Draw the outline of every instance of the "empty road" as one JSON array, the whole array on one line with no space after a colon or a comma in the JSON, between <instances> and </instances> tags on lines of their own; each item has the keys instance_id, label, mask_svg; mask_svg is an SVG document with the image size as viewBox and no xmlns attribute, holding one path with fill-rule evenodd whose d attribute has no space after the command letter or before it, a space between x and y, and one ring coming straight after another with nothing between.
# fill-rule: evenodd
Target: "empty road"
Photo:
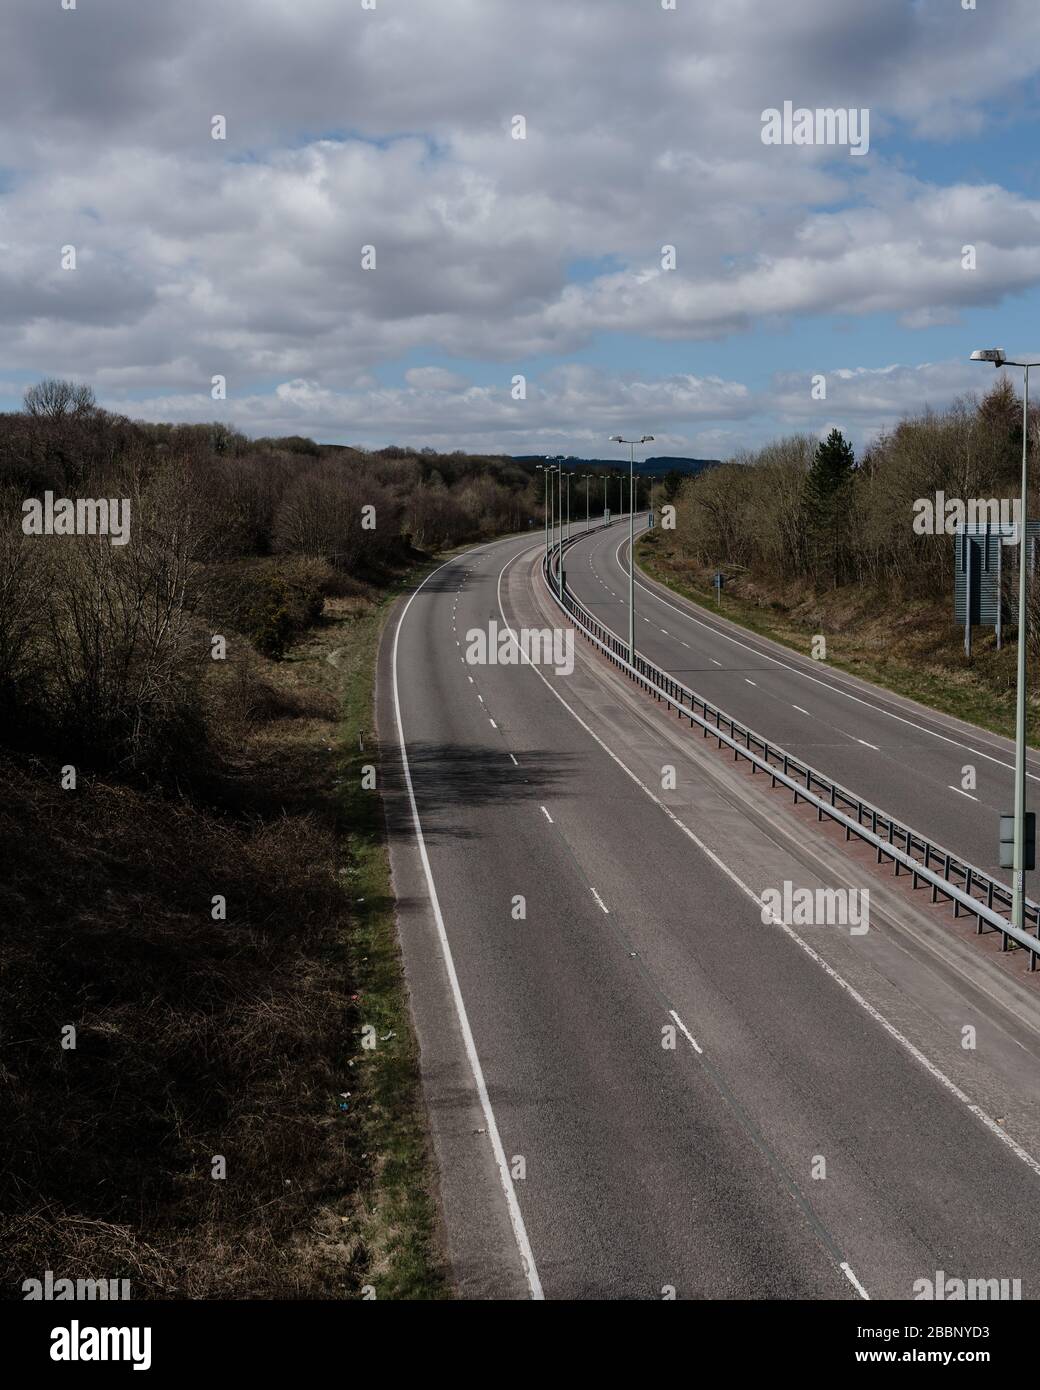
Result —
<instances>
[{"instance_id":1,"label":"empty road","mask_svg":"<svg viewBox=\"0 0 1040 1390\"><path fill-rule=\"evenodd\" d=\"M474 1297L911 1299L915 1281L948 1276L1021 1278L1026 1299L1040 1292L1040 1172L1035 1115L1040 1038L1028 1001L1012 1011L988 988L974 989L880 920L865 937L820 927L814 936L763 923L757 898L766 882L827 873L770 812L746 807L697 739L670 723L579 641L573 673L527 664L468 664L468 634L557 623L536 575L541 533L484 545L444 564L392 615L381 650L378 698L383 783L403 951L422 1057L449 1252L460 1293ZM922 734L736 646L716 671L726 641L644 595L638 644L702 692L827 770L831 750L843 781L886 804L901 786L906 804L893 808L918 823L968 754L930 745ZM616 526L576 548L568 569L576 591L620 631ZM950 847L978 851L979 806L942 822ZM963 1026L976 1030L978 1047L965 1050Z\"/></svg>"},{"instance_id":2,"label":"empty road","mask_svg":"<svg viewBox=\"0 0 1040 1390\"><path fill-rule=\"evenodd\" d=\"M1000 869L997 851L999 814L1013 810L1014 745L1007 740L916 705L736 627L646 579L636 571L636 644L642 654L746 725L948 849L1007 882L1010 871ZM581 541L568 552L567 576L570 589L605 624L627 639L628 623L627 526L617 526ZM1031 752L1028 767L1033 787L1040 790L1040 758ZM975 787L968 792L961 786L965 767L975 769Z\"/></svg>"}]
</instances>

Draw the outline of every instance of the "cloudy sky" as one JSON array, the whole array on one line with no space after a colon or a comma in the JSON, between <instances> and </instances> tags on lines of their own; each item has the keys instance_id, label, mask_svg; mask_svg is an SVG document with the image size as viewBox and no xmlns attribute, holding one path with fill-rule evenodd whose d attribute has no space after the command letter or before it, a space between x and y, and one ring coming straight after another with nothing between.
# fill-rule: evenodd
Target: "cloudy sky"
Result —
<instances>
[{"instance_id":1,"label":"cloudy sky","mask_svg":"<svg viewBox=\"0 0 1040 1390\"><path fill-rule=\"evenodd\" d=\"M105 406L143 419L229 420L250 434L303 433L329 442L606 455L611 432L653 432L658 452L720 457L788 431L843 427L859 444L906 413L992 385L992 371L965 362L972 347L1039 348L1040 180L1036 158L1040 9L1032 0L857 0L626 0L5 0L0 65L0 409L14 409L25 384L47 373L89 381ZM763 144L763 111L793 107L869 110L869 147ZM215 375L226 377L227 400L211 398ZM827 399L813 399L813 375L825 377Z\"/></svg>"}]
</instances>

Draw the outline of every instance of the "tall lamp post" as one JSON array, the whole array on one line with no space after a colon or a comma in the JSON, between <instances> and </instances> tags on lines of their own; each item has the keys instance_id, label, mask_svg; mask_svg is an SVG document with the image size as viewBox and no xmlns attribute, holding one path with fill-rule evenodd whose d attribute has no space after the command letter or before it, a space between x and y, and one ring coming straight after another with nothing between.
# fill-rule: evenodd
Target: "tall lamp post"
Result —
<instances>
[{"instance_id":1,"label":"tall lamp post","mask_svg":"<svg viewBox=\"0 0 1040 1390\"><path fill-rule=\"evenodd\" d=\"M1027 587L1027 477L1029 372L1031 367L1040 366L1039 361L1016 361L1007 359L1002 348L972 351L971 360L990 362L998 369L1005 366L1024 367L1023 432L1021 470L1021 493L1019 527L1019 574L1015 774L1014 827L1012 894L1012 925L1024 931L1024 877L1026 861L1025 846L1026 757Z\"/></svg>"},{"instance_id":2,"label":"tall lamp post","mask_svg":"<svg viewBox=\"0 0 1040 1390\"><path fill-rule=\"evenodd\" d=\"M564 528L563 493L563 469L562 464L557 469L557 502L560 533L558 567L558 594L562 601L563 583L563 560Z\"/></svg>"},{"instance_id":3,"label":"tall lamp post","mask_svg":"<svg viewBox=\"0 0 1040 1390\"><path fill-rule=\"evenodd\" d=\"M586 500L587 506L586 529L586 534L588 534L590 527L590 496L589 492L590 486L590 482L594 475L590 473L586 473L583 477L586 482Z\"/></svg>"},{"instance_id":4,"label":"tall lamp post","mask_svg":"<svg viewBox=\"0 0 1040 1390\"><path fill-rule=\"evenodd\" d=\"M552 468L546 464L536 466L537 471L543 471L545 476L546 492L544 508L545 553L547 565L550 546L550 517L552 506L552 495L550 479Z\"/></svg>"},{"instance_id":5,"label":"tall lamp post","mask_svg":"<svg viewBox=\"0 0 1040 1390\"><path fill-rule=\"evenodd\" d=\"M550 471L556 473L556 487L557 493L555 511L555 521L560 527L560 559L558 575L558 588L562 599L563 567L563 541L564 537L563 506L563 465L566 461L564 456L546 456ZM555 525L554 527L551 549L555 546Z\"/></svg>"},{"instance_id":6,"label":"tall lamp post","mask_svg":"<svg viewBox=\"0 0 1040 1390\"><path fill-rule=\"evenodd\" d=\"M630 505L629 594L629 663L634 664L635 649L634 606L634 449L637 444L642 445L653 440L654 436L644 435L638 440L627 440L620 436L612 436L611 441L630 445L629 501Z\"/></svg>"}]
</instances>

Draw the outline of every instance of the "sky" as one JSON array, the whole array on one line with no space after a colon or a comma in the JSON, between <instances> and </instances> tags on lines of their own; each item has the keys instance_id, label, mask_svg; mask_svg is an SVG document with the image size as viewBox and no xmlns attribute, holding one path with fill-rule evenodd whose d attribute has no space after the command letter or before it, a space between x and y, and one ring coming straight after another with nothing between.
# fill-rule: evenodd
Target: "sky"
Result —
<instances>
[{"instance_id":1,"label":"sky","mask_svg":"<svg viewBox=\"0 0 1040 1390\"><path fill-rule=\"evenodd\" d=\"M998 346L1017 354L1040 348L1040 174L1036 160L1040 11L1031 0L569 0L5 0L0 66L0 409L17 409L24 386L48 374L90 382L104 408L144 420L224 420L250 435L303 434L330 443L609 457L611 434L654 434L652 453L726 457L784 434L842 428L859 449L904 416L992 386L993 370L967 361L972 348ZM822 121L809 143L766 144L764 112L804 108L867 112L870 145L825 144Z\"/></svg>"}]
</instances>

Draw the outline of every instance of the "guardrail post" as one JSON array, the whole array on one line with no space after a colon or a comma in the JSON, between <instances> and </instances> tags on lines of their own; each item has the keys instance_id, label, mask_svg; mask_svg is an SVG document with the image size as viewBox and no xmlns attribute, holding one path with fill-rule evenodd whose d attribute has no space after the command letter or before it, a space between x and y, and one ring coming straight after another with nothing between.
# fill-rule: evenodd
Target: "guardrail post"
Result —
<instances>
[{"instance_id":1,"label":"guardrail post","mask_svg":"<svg viewBox=\"0 0 1040 1390\"><path fill-rule=\"evenodd\" d=\"M589 641L596 641L608 659L661 701L675 704L680 718L686 712L685 697L690 697L689 715L691 726L699 720L704 739L714 730L720 751L724 741L733 747L735 762L745 756L756 773L760 759L774 789L782 778L792 788L795 806L801 797L816 804L819 822L825 820L828 808L837 820L838 801L843 803L842 821L847 842L855 830L874 841L878 865L883 862L886 852L892 860L896 877L907 866L915 890L923 877L931 886L931 903L937 903L941 895L954 901L954 916L959 918L963 904L976 919L979 935L987 929L1001 932L1001 952L1017 948L1027 949L1030 973L1040 969L1040 907L1030 901L1024 905L1028 931L1014 938L1006 917L1012 901L1008 889L993 877L962 862L860 800L840 791L835 784L740 725L723 711L712 706L638 654L634 663L629 663L624 645L566 592L557 597L551 567L542 562L543 574L553 599L575 619ZM955 887L951 875L954 870L963 877L963 890ZM899 836L905 843L906 866L900 864ZM942 864L942 873L932 869L933 857ZM865 813L869 813L870 832L864 829ZM918 847L923 855L923 868L916 858ZM879 834L879 824L883 825L889 840ZM976 885L985 891L976 898ZM852 808L857 812L854 825L851 816ZM552 557L558 563L562 550ZM804 777L804 786L797 781L798 776ZM829 792L829 807L823 803ZM818 783L820 796L813 791Z\"/></svg>"}]
</instances>

